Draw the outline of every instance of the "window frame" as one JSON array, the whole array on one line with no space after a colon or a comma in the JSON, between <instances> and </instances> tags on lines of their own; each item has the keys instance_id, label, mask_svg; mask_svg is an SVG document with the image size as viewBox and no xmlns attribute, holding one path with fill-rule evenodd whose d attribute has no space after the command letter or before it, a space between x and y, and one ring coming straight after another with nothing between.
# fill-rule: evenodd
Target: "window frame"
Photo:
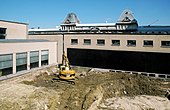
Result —
<instances>
[{"instance_id":1,"label":"window frame","mask_svg":"<svg viewBox=\"0 0 170 110\"><path fill-rule=\"evenodd\" d=\"M78 45L78 39L71 39L71 45ZM75 40L75 41L74 40ZM75 42L76 41L76 42Z\"/></svg>"},{"instance_id":2,"label":"window frame","mask_svg":"<svg viewBox=\"0 0 170 110\"><path fill-rule=\"evenodd\" d=\"M136 43L137 45L136 40L127 40L127 46L130 47L136 47ZM130 42L128 41L135 41L135 44L129 44Z\"/></svg>"},{"instance_id":3,"label":"window frame","mask_svg":"<svg viewBox=\"0 0 170 110\"><path fill-rule=\"evenodd\" d=\"M92 39L84 39L83 41L84 43L82 44L87 45L91 45L91 40ZM89 41L90 41L90 42L86 42Z\"/></svg>"},{"instance_id":4,"label":"window frame","mask_svg":"<svg viewBox=\"0 0 170 110\"><path fill-rule=\"evenodd\" d=\"M153 40L143 40L143 47L153 47ZM152 44L146 44L146 42L151 43L152 41Z\"/></svg>"},{"instance_id":5,"label":"window frame","mask_svg":"<svg viewBox=\"0 0 170 110\"><path fill-rule=\"evenodd\" d=\"M111 46L120 46L120 40L111 40L111 44L112 43ZM113 43L113 41L118 41L118 42L119 43L118 44L114 44L117 42Z\"/></svg>"},{"instance_id":6,"label":"window frame","mask_svg":"<svg viewBox=\"0 0 170 110\"><path fill-rule=\"evenodd\" d=\"M97 45L102 46L106 45L105 44L105 39L97 39Z\"/></svg>"},{"instance_id":7,"label":"window frame","mask_svg":"<svg viewBox=\"0 0 170 110\"><path fill-rule=\"evenodd\" d=\"M28 61L27 56L27 52L23 52L21 53L16 53L16 66L28 65L27 64L27 59ZM25 62L25 63L24 64L24 62Z\"/></svg>"},{"instance_id":8,"label":"window frame","mask_svg":"<svg viewBox=\"0 0 170 110\"><path fill-rule=\"evenodd\" d=\"M161 47L164 47L164 48L170 48L170 41L161 41ZM163 42L165 43L165 42L167 42L167 44L163 45ZM167 44L169 44L167 45Z\"/></svg>"},{"instance_id":9,"label":"window frame","mask_svg":"<svg viewBox=\"0 0 170 110\"><path fill-rule=\"evenodd\" d=\"M50 57L49 53L50 54L48 49L46 50L41 50L41 66L49 65L49 55ZM46 64L42 62L46 62L47 60L47 64ZM46 60L46 58L47 58L47 59Z\"/></svg>"}]
</instances>

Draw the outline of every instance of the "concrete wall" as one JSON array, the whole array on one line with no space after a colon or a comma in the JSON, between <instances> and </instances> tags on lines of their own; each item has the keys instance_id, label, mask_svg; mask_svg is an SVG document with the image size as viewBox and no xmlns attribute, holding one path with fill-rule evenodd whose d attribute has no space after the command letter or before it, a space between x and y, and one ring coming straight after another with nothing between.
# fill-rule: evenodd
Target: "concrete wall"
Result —
<instances>
[{"instance_id":1,"label":"concrete wall","mask_svg":"<svg viewBox=\"0 0 170 110\"><path fill-rule=\"evenodd\" d=\"M132 51L149 52L157 52L170 53L170 47L161 47L161 41L170 41L170 35L132 35L110 34L66 34L65 37L65 48L72 48L89 49L94 49L107 50L111 50L128 51ZM153 46L149 46L147 47L143 45L143 41L145 40L152 40L153 42ZM136 40L136 46L127 46L127 40ZM97 39L105 39L105 45L97 45ZM112 46L112 40L120 40L120 46ZM84 39L91 39L91 45L84 45ZM71 43L71 39L78 39L78 44L76 45L72 45Z\"/></svg>"},{"instance_id":2,"label":"concrete wall","mask_svg":"<svg viewBox=\"0 0 170 110\"><path fill-rule=\"evenodd\" d=\"M39 55L41 56L41 50L49 50L49 61L48 59L49 63L48 61L49 66L51 64L57 64L58 57L57 54L57 46L56 48L57 42L28 42L30 43L26 42L28 43L0 43L0 55L7 54L13 54L13 73L16 73L16 53L18 53L27 52L27 56L28 54L27 59L28 57L27 62L28 60L27 64L28 68L27 67L28 71L30 69L29 67L30 59L29 61L30 56L28 55L30 55L30 51L39 51ZM39 57L39 61L41 61L41 57ZM41 65L42 64L39 64L39 68Z\"/></svg>"},{"instance_id":3,"label":"concrete wall","mask_svg":"<svg viewBox=\"0 0 170 110\"><path fill-rule=\"evenodd\" d=\"M15 22L7 21L0 20L0 27L4 28L8 28L6 30L6 35L7 33L6 39L27 39L28 25L23 23L19 23Z\"/></svg>"},{"instance_id":4,"label":"concrete wall","mask_svg":"<svg viewBox=\"0 0 170 110\"><path fill-rule=\"evenodd\" d=\"M56 50L57 49L56 53L58 57L57 56L57 61L58 63L62 63L62 58L63 48L62 44L63 46L63 39L62 41L63 37L62 34L57 34L59 35L30 35L29 34L28 39L43 39L56 42L58 43L55 45ZM68 51L66 49L65 47L65 51ZM67 43L66 45L68 45Z\"/></svg>"},{"instance_id":5,"label":"concrete wall","mask_svg":"<svg viewBox=\"0 0 170 110\"><path fill-rule=\"evenodd\" d=\"M116 34L84 34L86 33L80 34L73 34L69 33L71 34L64 34L65 43L65 50L67 54L67 48L73 48L84 49L88 49L107 50L112 50L127 51L131 51L148 52L155 52L170 53L170 48L168 47L161 47L161 41L170 41L170 35L134 35ZM58 58L58 62L61 63L62 59L62 50L63 36L62 34L59 34L55 35L29 35L28 38L31 39L44 39L52 41L56 41L58 42L57 49ZM147 46L149 47L143 46L143 41L145 40L152 40L153 42L153 46ZM127 40L136 40L136 46L127 46ZM105 45L97 45L97 39L105 39ZM120 46L112 46L112 40L120 40ZM84 45L84 39L91 39L91 45ZM71 43L71 39L78 39L78 44L76 45L72 45Z\"/></svg>"}]
</instances>

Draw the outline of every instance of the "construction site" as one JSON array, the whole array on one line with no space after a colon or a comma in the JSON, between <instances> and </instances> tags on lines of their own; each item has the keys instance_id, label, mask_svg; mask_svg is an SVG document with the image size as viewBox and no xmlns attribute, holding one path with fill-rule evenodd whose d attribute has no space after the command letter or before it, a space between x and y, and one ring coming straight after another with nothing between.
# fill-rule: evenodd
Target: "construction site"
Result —
<instances>
[{"instance_id":1,"label":"construction site","mask_svg":"<svg viewBox=\"0 0 170 110\"><path fill-rule=\"evenodd\" d=\"M81 24L80 21L75 13L69 13L63 22L55 28L43 29L40 28L36 29L32 28L28 30L28 24L19 22L0 20L0 47L0 110L170 110L170 61L170 26L139 26L131 11L126 9L122 13L117 22L113 23L99 23Z\"/></svg>"},{"instance_id":2,"label":"construction site","mask_svg":"<svg viewBox=\"0 0 170 110\"><path fill-rule=\"evenodd\" d=\"M111 72L101 69L90 68L82 67L72 67L72 69L76 71L74 82L63 80L58 79L59 72L59 68L56 66L50 66L37 70L33 70L23 75L16 77L11 78L0 82L0 109L3 110L170 110L170 102L168 98L167 90L170 90L170 80L166 79L153 78L141 75L132 74L117 72Z\"/></svg>"}]
</instances>

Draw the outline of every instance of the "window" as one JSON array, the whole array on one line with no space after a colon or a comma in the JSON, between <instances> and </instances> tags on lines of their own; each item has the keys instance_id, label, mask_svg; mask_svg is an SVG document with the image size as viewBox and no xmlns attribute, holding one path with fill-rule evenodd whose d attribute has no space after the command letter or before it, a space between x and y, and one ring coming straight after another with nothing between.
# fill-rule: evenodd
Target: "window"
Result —
<instances>
[{"instance_id":1,"label":"window","mask_svg":"<svg viewBox=\"0 0 170 110\"><path fill-rule=\"evenodd\" d=\"M71 44L73 45L77 45L78 43L78 39L71 39Z\"/></svg>"},{"instance_id":2,"label":"window","mask_svg":"<svg viewBox=\"0 0 170 110\"><path fill-rule=\"evenodd\" d=\"M127 46L136 46L136 40L127 40Z\"/></svg>"},{"instance_id":3,"label":"window","mask_svg":"<svg viewBox=\"0 0 170 110\"><path fill-rule=\"evenodd\" d=\"M105 45L105 40L103 39L97 39L97 45Z\"/></svg>"},{"instance_id":4,"label":"window","mask_svg":"<svg viewBox=\"0 0 170 110\"><path fill-rule=\"evenodd\" d=\"M120 40L112 40L112 46L120 46Z\"/></svg>"},{"instance_id":5,"label":"window","mask_svg":"<svg viewBox=\"0 0 170 110\"><path fill-rule=\"evenodd\" d=\"M170 47L170 41L161 41L161 46L164 47Z\"/></svg>"},{"instance_id":6,"label":"window","mask_svg":"<svg viewBox=\"0 0 170 110\"><path fill-rule=\"evenodd\" d=\"M0 39L5 39L6 35L6 28L0 28Z\"/></svg>"},{"instance_id":7,"label":"window","mask_svg":"<svg viewBox=\"0 0 170 110\"><path fill-rule=\"evenodd\" d=\"M5 39L5 36L4 35L0 35L0 39Z\"/></svg>"},{"instance_id":8,"label":"window","mask_svg":"<svg viewBox=\"0 0 170 110\"><path fill-rule=\"evenodd\" d=\"M40 67L39 66L39 51L34 51L30 52L30 68Z\"/></svg>"},{"instance_id":9,"label":"window","mask_svg":"<svg viewBox=\"0 0 170 110\"><path fill-rule=\"evenodd\" d=\"M44 65L48 65L48 61L49 57L48 59L49 54L49 51L47 50L42 50L41 53L41 65L43 66Z\"/></svg>"},{"instance_id":10,"label":"window","mask_svg":"<svg viewBox=\"0 0 170 110\"><path fill-rule=\"evenodd\" d=\"M16 56L16 71L19 72L17 71L27 70L27 53L25 52L23 53L17 53Z\"/></svg>"},{"instance_id":11,"label":"window","mask_svg":"<svg viewBox=\"0 0 170 110\"><path fill-rule=\"evenodd\" d=\"M7 74L12 74L13 60L13 55L11 54L7 54L5 55L0 55L0 76L9 75Z\"/></svg>"},{"instance_id":12,"label":"window","mask_svg":"<svg viewBox=\"0 0 170 110\"><path fill-rule=\"evenodd\" d=\"M84 39L84 45L91 45L91 39Z\"/></svg>"},{"instance_id":13,"label":"window","mask_svg":"<svg viewBox=\"0 0 170 110\"><path fill-rule=\"evenodd\" d=\"M151 40L144 40L143 44L144 42L143 46L147 46L152 47L153 45L153 41Z\"/></svg>"},{"instance_id":14,"label":"window","mask_svg":"<svg viewBox=\"0 0 170 110\"><path fill-rule=\"evenodd\" d=\"M0 34L6 34L6 28L0 28Z\"/></svg>"}]
</instances>

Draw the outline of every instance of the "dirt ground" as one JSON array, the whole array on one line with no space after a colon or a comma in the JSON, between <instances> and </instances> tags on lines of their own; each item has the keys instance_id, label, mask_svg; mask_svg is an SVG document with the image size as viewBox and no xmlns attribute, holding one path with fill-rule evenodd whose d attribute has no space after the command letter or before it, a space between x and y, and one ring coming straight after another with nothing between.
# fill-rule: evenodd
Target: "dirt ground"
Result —
<instances>
[{"instance_id":1,"label":"dirt ground","mask_svg":"<svg viewBox=\"0 0 170 110\"><path fill-rule=\"evenodd\" d=\"M170 102L165 96L167 90L170 90L170 81L152 78L140 75L133 75L131 74L107 72L93 71L89 68L75 67L72 69L76 70L76 74L75 85L74 85L69 82L57 80L53 80L54 78L57 79L57 74L52 74L58 72L56 67L52 67L40 70L29 73L21 76L6 80L0 82L0 109L3 110L170 110Z\"/></svg>"}]
</instances>

